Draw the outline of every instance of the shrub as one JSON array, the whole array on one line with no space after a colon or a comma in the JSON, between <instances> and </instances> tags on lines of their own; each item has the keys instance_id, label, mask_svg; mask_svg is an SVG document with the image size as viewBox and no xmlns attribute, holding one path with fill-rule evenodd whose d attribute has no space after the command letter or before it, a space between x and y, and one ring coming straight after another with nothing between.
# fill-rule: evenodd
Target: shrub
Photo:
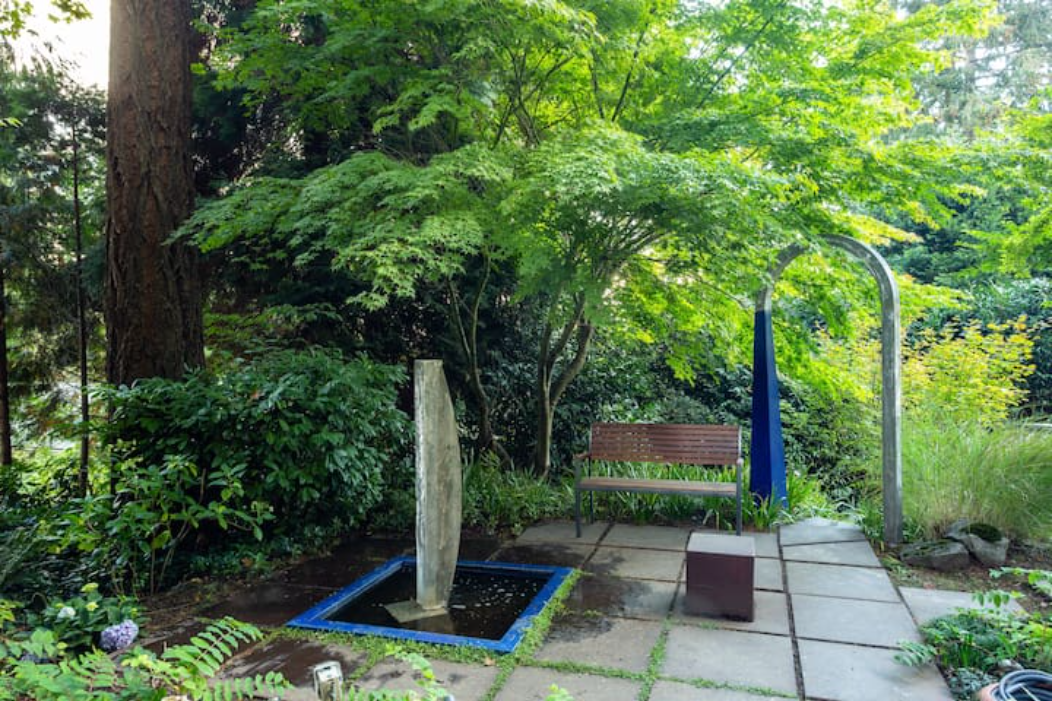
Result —
<instances>
[{"instance_id":1,"label":"shrub","mask_svg":"<svg viewBox=\"0 0 1052 701\"><path fill-rule=\"evenodd\" d=\"M938 536L944 528L959 518L990 524L1017 538L1047 538L1052 532L1052 504L1046 496L1052 492L1052 433L1011 423L986 428L977 421L956 421L919 417L905 422L903 434L903 489L905 514L928 536Z\"/></svg>"},{"instance_id":2,"label":"shrub","mask_svg":"<svg viewBox=\"0 0 1052 701\"><path fill-rule=\"evenodd\" d=\"M72 503L65 501L58 505L28 504L19 500L7 500L0 498L0 595L28 602L35 601L43 602L52 597L76 593L86 581L96 580L104 573L96 569L73 548L65 547L67 540L65 530Z\"/></svg>"},{"instance_id":3,"label":"shrub","mask_svg":"<svg viewBox=\"0 0 1052 701\"><path fill-rule=\"evenodd\" d=\"M112 420L101 428L103 436L122 460L134 459L140 465L163 465L177 457L200 470L195 479L208 486L202 504L217 494L230 508L249 513L257 503L269 503L275 517L273 531L293 534L315 523L336 527L356 525L380 498L386 466L404 454L410 432L407 417L395 407L396 389L404 380L403 370L359 358L346 362L336 351L275 351L235 365L234 369L218 377L202 371L192 373L182 382L154 379L102 392L112 411Z\"/></svg>"},{"instance_id":4,"label":"shrub","mask_svg":"<svg viewBox=\"0 0 1052 701\"><path fill-rule=\"evenodd\" d=\"M73 500L71 512L67 519L66 542L81 551L100 570L108 573L116 590L129 586L136 591L144 589L155 593L165 582L171 565L189 537L208 527L251 532L257 540L263 538L262 526L271 516L266 503L256 500L244 507L243 467L221 462L207 472L180 455L163 455L158 463L145 463L132 458L119 465L110 493Z\"/></svg>"},{"instance_id":5,"label":"shrub","mask_svg":"<svg viewBox=\"0 0 1052 701\"><path fill-rule=\"evenodd\" d=\"M997 579L1006 576L1020 577L1026 580L1029 587L1048 598L1052 600L1052 571L1032 569L1016 567L1004 567L999 569L990 571L990 577Z\"/></svg>"},{"instance_id":6,"label":"shrub","mask_svg":"<svg viewBox=\"0 0 1052 701\"><path fill-rule=\"evenodd\" d=\"M963 325L948 324L939 332L929 329L921 330L915 342L905 348L903 372L906 382L904 397L907 410L913 409L922 415L931 416L937 411L939 415L966 422L976 421L985 426L996 425L1007 418L1011 409L1026 400L1026 378L1033 373L1034 366L1030 364L1033 344L1028 335L1024 317L1009 324L990 324L984 327L978 321Z\"/></svg>"},{"instance_id":7,"label":"shrub","mask_svg":"<svg viewBox=\"0 0 1052 701\"><path fill-rule=\"evenodd\" d=\"M977 690L1000 677L1006 665L1052 672L1052 621L1040 614L1019 614L1008 611L1004 605L1016 594L995 590L974 595L983 608L975 609L962 609L953 614L938 618L922 626L923 643L903 642L896 658L899 662L913 666L936 662L947 673L956 699L973 699Z\"/></svg>"},{"instance_id":8,"label":"shrub","mask_svg":"<svg viewBox=\"0 0 1052 701\"><path fill-rule=\"evenodd\" d=\"M39 612L32 612L27 615L27 625L31 628L46 628L53 633L57 641L65 644L73 652L84 652L99 642L98 636L109 627L127 620L140 623L138 607L134 601L121 597L104 597L99 592L97 583L90 583L82 587L81 595L65 600L52 601Z\"/></svg>"}]
</instances>

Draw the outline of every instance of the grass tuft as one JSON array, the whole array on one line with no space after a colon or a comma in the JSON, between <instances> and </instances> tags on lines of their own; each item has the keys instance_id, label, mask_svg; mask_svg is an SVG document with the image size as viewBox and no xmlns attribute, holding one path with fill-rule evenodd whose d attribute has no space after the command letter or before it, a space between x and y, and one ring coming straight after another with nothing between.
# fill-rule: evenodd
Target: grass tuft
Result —
<instances>
[{"instance_id":1,"label":"grass tuft","mask_svg":"<svg viewBox=\"0 0 1052 701\"><path fill-rule=\"evenodd\" d=\"M906 422L904 427L903 456L904 507L907 517L918 525L926 537L938 537L951 522L961 518L988 524L1015 538L1048 539L1052 534L1052 502L1047 495L1052 494L1052 432L1010 423L988 428L973 422L927 421Z\"/></svg>"}]
</instances>

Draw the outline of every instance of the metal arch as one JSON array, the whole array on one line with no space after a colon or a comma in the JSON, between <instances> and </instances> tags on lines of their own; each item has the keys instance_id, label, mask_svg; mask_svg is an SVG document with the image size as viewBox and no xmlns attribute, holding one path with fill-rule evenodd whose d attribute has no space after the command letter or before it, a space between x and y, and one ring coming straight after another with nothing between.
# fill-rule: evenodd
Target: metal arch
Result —
<instances>
[{"instance_id":1,"label":"metal arch","mask_svg":"<svg viewBox=\"0 0 1052 701\"><path fill-rule=\"evenodd\" d=\"M903 539L901 418L902 420L900 305L897 284L893 274L885 259L872 247L860 241L841 235L827 235L822 237L823 242L847 252L861 260L877 282L881 301L882 399L882 444L884 539L889 545L898 545ZM794 244L781 252L769 272L770 282L759 293L756 300L756 310L770 313L774 287L781 275L791 262L807 250L802 245Z\"/></svg>"}]
</instances>

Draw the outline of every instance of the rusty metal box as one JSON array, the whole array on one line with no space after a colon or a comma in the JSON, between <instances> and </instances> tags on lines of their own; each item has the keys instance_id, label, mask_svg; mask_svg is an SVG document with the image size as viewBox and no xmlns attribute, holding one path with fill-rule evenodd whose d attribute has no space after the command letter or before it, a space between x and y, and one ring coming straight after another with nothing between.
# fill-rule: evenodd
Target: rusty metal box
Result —
<instances>
[{"instance_id":1,"label":"rusty metal box","mask_svg":"<svg viewBox=\"0 0 1052 701\"><path fill-rule=\"evenodd\" d=\"M687 614L717 616L749 621L754 619L754 577L755 543L753 537L706 533L692 533L687 546L686 564L687 570L684 609Z\"/></svg>"}]
</instances>

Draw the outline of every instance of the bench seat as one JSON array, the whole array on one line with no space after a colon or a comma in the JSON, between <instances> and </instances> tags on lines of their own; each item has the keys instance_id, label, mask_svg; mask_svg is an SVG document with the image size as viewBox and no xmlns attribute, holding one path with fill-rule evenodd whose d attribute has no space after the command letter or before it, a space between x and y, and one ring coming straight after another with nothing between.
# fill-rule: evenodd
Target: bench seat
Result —
<instances>
[{"instance_id":1,"label":"bench seat","mask_svg":"<svg viewBox=\"0 0 1052 701\"><path fill-rule=\"evenodd\" d=\"M580 480L578 488L583 491L624 491L661 494L673 494L703 497L707 496L733 498L737 497L737 488L735 483L706 482L672 479L642 479L607 477L587 477Z\"/></svg>"},{"instance_id":2,"label":"bench seat","mask_svg":"<svg viewBox=\"0 0 1052 701\"><path fill-rule=\"evenodd\" d=\"M589 495L592 516L594 520L594 492L630 492L728 498L736 499L736 532L740 536L742 527L742 479L741 432L738 426L720 425L674 424L597 423L592 425L589 440L589 450L576 458L574 486L576 534L581 537L581 497L586 491ZM685 479L663 479L592 476L592 461L675 465L736 467L736 479L734 483ZM587 461L587 474L582 475L581 461Z\"/></svg>"}]
</instances>

